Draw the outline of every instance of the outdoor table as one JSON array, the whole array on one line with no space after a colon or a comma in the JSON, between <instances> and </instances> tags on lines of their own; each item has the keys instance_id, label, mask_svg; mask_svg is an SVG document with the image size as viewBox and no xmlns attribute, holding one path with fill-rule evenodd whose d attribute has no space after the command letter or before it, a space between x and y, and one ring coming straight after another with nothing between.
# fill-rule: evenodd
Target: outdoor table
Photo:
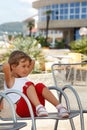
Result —
<instances>
[{"instance_id":1,"label":"outdoor table","mask_svg":"<svg viewBox=\"0 0 87 130\"><path fill-rule=\"evenodd\" d=\"M58 63L60 63L61 64L63 59L68 59L68 60L72 59L72 57L68 55L50 55L53 57L58 59Z\"/></svg>"}]
</instances>

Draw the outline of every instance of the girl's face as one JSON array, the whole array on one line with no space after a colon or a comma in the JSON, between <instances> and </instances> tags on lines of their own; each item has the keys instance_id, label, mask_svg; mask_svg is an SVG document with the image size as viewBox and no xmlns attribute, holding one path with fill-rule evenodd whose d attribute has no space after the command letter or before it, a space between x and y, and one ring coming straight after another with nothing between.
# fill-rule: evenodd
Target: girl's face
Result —
<instances>
[{"instance_id":1,"label":"girl's face","mask_svg":"<svg viewBox=\"0 0 87 130\"><path fill-rule=\"evenodd\" d=\"M24 77L28 76L29 72L29 69L30 63L27 59L25 62L22 58L22 60L20 60L19 65L13 65L12 68L12 72L13 76L18 77L16 78L20 77Z\"/></svg>"}]
</instances>

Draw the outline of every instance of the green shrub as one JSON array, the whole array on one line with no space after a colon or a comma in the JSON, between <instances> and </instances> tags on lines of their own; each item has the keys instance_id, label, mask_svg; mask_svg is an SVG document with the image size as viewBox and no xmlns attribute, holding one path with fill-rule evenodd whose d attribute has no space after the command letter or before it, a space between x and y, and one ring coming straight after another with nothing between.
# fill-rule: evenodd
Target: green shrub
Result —
<instances>
[{"instance_id":1,"label":"green shrub","mask_svg":"<svg viewBox=\"0 0 87 130\"><path fill-rule=\"evenodd\" d=\"M49 47L50 45L50 43L45 41L47 40L42 36L41 35L37 37L36 38L41 45L41 47Z\"/></svg>"},{"instance_id":2,"label":"green shrub","mask_svg":"<svg viewBox=\"0 0 87 130\"><path fill-rule=\"evenodd\" d=\"M65 48L65 44L63 39L60 41L55 40L55 46L54 44L55 48L60 49L64 49Z\"/></svg>"},{"instance_id":3,"label":"green shrub","mask_svg":"<svg viewBox=\"0 0 87 130\"><path fill-rule=\"evenodd\" d=\"M71 50L75 50L73 51L75 52L81 53L87 55L87 37L85 36L81 39L77 40L70 43Z\"/></svg>"}]
</instances>

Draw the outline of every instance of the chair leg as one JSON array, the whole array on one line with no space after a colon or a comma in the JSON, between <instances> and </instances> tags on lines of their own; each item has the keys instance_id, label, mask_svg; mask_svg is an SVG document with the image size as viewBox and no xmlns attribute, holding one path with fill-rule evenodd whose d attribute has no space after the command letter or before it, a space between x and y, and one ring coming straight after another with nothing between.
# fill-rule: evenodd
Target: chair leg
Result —
<instances>
[{"instance_id":1,"label":"chair leg","mask_svg":"<svg viewBox=\"0 0 87 130\"><path fill-rule=\"evenodd\" d=\"M73 119L69 119L71 127L72 130L76 130L75 127ZM57 130L58 126L58 124L59 120L56 120L54 130Z\"/></svg>"},{"instance_id":2,"label":"chair leg","mask_svg":"<svg viewBox=\"0 0 87 130\"><path fill-rule=\"evenodd\" d=\"M54 130L57 130L59 120L56 120L54 128Z\"/></svg>"},{"instance_id":3,"label":"chair leg","mask_svg":"<svg viewBox=\"0 0 87 130\"><path fill-rule=\"evenodd\" d=\"M4 102L3 104L3 98L4 97L0 98L0 112L2 110L4 105L3 106Z\"/></svg>"},{"instance_id":4,"label":"chair leg","mask_svg":"<svg viewBox=\"0 0 87 130\"><path fill-rule=\"evenodd\" d=\"M80 120L81 126L81 130L85 130L84 119L83 113L80 113Z\"/></svg>"},{"instance_id":5,"label":"chair leg","mask_svg":"<svg viewBox=\"0 0 87 130\"><path fill-rule=\"evenodd\" d=\"M75 130L75 127L73 119L69 119L71 125L71 129L74 130Z\"/></svg>"},{"instance_id":6,"label":"chair leg","mask_svg":"<svg viewBox=\"0 0 87 130\"><path fill-rule=\"evenodd\" d=\"M37 130L36 125L36 119L35 122L34 120L35 124L32 123L31 130Z\"/></svg>"},{"instance_id":7,"label":"chair leg","mask_svg":"<svg viewBox=\"0 0 87 130\"><path fill-rule=\"evenodd\" d=\"M67 83L70 79L70 77L72 70L72 68L68 69L67 70L69 71L67 76L66 79Z\"/></svg>"}]
</instances>

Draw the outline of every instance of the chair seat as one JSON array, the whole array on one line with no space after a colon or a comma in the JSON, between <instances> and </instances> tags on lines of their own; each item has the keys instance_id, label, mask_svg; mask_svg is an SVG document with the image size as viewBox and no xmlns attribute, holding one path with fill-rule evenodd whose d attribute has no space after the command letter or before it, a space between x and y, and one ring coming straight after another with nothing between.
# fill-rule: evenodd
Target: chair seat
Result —
<instances>
[{"instance_id":1,"label":"chair seat","mask_svg":"<svg viewBox=\"0 0 87 130\"><path fill-rule=\"evenodd\" d=\"M15 122L17 123L11 122L13 123L0 123L0 130L17 130L22 128L26 126L28 124L25 122Z\"/></svg>"},{"instance_id":2,"label":"chair seat","mask_svg":"<svg viewBox=\"0 0 87 130\"><path fill-rule=\"evenodd\" d=\"M59 116L58 117L58 113L49 113L47 117L34 117L37 119L53 119L64 120L73 118L79 115L79 111L78 113L74 112L71 112L68 118L63 118Z\"/></svg>"},{"instance_id":3,"label":"chair seat","mask_svg":"<svg viewBox=\"0 0 87 130\"><path fill-rule=\"evenodd\" d=\"M73 118L79 115L79 110L78 112L74 111L71 111L69 117L67 118L61 118L61 117L57 115L59 114L55 112L51 113L48 113L48 116L39 117L35 117L35 119L52 119L57 120L55 119L60 120L64 120ZM17 117L17 120L31 120L31 117L24 117L26 118ZM6 121L8 120L9 121L12 119L10 118L5 118L1 117L0 116L1 120Z\"/></svg>"}]
</instances>

